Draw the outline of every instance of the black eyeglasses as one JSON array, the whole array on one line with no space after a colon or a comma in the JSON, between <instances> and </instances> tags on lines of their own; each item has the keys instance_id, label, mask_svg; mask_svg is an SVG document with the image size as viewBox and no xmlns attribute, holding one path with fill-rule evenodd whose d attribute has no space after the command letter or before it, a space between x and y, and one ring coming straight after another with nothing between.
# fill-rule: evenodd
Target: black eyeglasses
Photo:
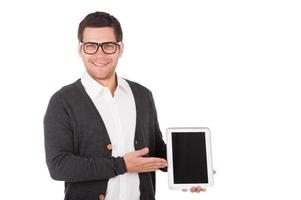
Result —
<instances>
[{"instance_id":1,"label":"black eyeglasses","mask_svg":"<svg viewBox=\"0 0 301 200\"><path fill-rule=\"evenodd\" d=\"M81 45L85 53L91 55L95 54L99 49L100 46L102 50L105 54L114 54L116 52L118 47L120 46L121 42L106 42L102 43L90 42L80 42Z\"/></svg>"}]
</instances>

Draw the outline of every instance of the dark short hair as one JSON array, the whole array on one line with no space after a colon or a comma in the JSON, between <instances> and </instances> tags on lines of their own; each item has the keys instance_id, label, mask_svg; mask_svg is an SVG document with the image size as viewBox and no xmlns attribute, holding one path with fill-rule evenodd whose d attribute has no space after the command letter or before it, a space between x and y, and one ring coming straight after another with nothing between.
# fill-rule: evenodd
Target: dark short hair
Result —
<instances>
[{"instance_id":1,"label":"dark short hair","mask_svg":"<svg viewBox=\"0 0 301 200\"><path fill-rule=\"evenodd\" d=\"M118 42L122 41L123 37L121 26L118 20L113 16L108 13L104 12L102 12L96 11L98 12L91 13L86 16L80 23L78 29L78 39L81 43L83 39L83 33L85 28L88 27L110 27L114 29L115 36L117 41Z\"/></svg>"}]
</instances>

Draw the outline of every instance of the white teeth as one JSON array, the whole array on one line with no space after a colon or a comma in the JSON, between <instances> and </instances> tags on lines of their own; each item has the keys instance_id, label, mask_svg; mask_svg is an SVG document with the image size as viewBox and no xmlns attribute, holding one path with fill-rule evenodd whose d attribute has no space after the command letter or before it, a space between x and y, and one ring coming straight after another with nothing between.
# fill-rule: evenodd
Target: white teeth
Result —
<instances>
[{"instance_id":1,"label":"white teeth","mask_svg":"<svg viewBox=\"0 0 301 200\"><path fill-rule=\"evenodd\" d=\"M100 66L104 66L108 63L99 63L93 62L93 65Z\"/></svg>"}]
</instances>

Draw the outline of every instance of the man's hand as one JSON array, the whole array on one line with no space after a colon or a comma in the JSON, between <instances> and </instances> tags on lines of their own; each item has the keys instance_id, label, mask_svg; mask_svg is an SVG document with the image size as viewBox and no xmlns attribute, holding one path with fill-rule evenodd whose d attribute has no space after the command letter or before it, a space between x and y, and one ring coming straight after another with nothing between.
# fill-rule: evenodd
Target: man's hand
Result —
<instances>
[{"instance_id":1,"label":"man's hand","mask_svg":"<svg viewBox=\"0 0 301 200\"><path fill-rule=\"evenodd\" d=\"M190 188L190 192L194 193L194 192L198 193L202 191L203 192L207 191L206 190L206 188L202 188L199 186L195 186L197 187L192 187ZM216 172L217 171L213 170L213 174L216 174ZM183 189L184 192L188 191L186 190L188 189Z\"/></svg>"},{"instance_id":2,"label":"man's hand","mask_svg":"<svg viewBox=\"0 0 301 200\"><path fill-rule=\"evenodd\" d=\"M192 187L190 188L190 192L194 193L194 192L198 193L202 191L203 192L207 191L206 190L206 188L202 188L199 186L195 186L197 187ZM188 191L186 190L188 189L183 189L184 192Z\"/></svg>"},{"instance_id":3,"label":"man's hand","mask_svg":"<svg viewBox=\"0 0 301 200\"><path fill-rule=\"evenodd\" d=\"M147 148L143 148L143 149L135 151L128 153L123 156L125 163L127 171L128 172L137 172L135 173L148 172L155 171L161 168L163 168L167 166L167 162L165 159L153 157L142 157L145 155L149 152L149 149Z\"/></svg>"}]
</instances>

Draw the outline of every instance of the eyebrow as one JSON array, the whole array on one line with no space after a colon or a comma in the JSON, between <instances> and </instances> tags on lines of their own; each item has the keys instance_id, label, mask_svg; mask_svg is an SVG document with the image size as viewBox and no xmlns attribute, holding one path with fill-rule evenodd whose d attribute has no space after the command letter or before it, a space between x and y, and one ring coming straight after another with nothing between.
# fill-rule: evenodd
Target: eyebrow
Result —
<instances>
[{"instance_id":1,"label":"eyebrow","mask_svg":"<svg viewBox=\"0 0 301 200\"><path fill-rule=\"evenodd\" d=\"M84 42L83 40L82 43L90 43L88 42L93 43L105 43L109 42L118 43L117 41L111 41L113 40L109 41L102 41L104 42L92 41L94 40L90 41L89 40Z\"/></svg>"}]
</instances>

